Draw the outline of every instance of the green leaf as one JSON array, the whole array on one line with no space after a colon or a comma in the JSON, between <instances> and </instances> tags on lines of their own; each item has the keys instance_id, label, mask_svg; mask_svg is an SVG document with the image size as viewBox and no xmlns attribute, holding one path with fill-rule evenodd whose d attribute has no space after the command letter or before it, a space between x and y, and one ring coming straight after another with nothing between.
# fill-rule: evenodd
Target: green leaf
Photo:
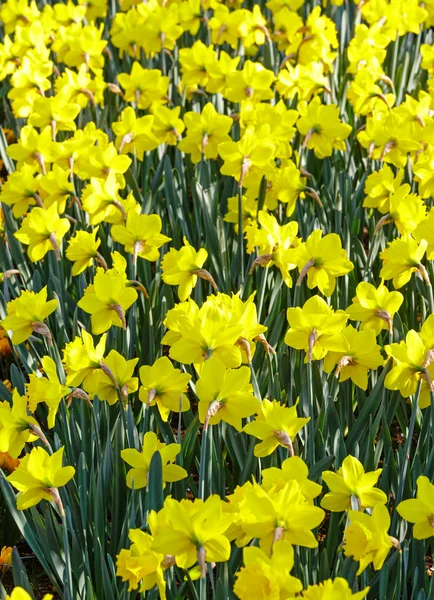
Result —
<instances>
[{"instance_id":1,"label":"green leaf","mask_svg":"<svg viewBox=\"0 0 434 600\"><path fill-rule=\"evenodd\" d=\"M149 510L153 510L157 512L162 509L164 503L163 488L163 471L161 455L159 451L155 451L151 460L148 479L148 504Z\"/></svg>"}]
</instances>

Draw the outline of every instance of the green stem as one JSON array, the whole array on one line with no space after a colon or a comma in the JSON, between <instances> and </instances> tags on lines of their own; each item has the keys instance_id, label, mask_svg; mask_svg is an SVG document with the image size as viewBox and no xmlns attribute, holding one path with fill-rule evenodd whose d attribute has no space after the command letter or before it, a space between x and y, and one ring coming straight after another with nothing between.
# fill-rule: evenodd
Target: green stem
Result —
<instances>
[{"instance_id":1,"label":"green stem","mask_svg":"<svg viewBox=\"0 0 434 600\"><path fill-rule=\"evenodd\" d=\"M200 592L199 594L200 600L207 600L207 578L205 577L201 577L200 580Z\"/></svg>"},{"instance_id":2,"label":"green stem","mask_svg":"<svg viewBox=\"0 0 434 600\"><path fill-rule=\"evenodd\" d=\"M253 387L255 396L262 402L262 398L255 372L253 366L252 362L250 365L251 377Z\"/></svg>"},{"instance_id":3,"label":"green stem","mask_svg":"<svg viewBox=\"0 0 434 600\"><path fill-rule=\"evenodd\" d=\"M262 321L261 320L261 317L264 301L265 292L268 273L268 271L265 267L262 271L262 277L260 285L259 293L258 297L257 308L258 322Z\"/></svg>"},{"instance_id":4,"label":"green stem","mask_svg":"<svg viewBox=\"0 0 434 600\"><path fill-rule=\"evenodd\" d=\"M402 498L410 457L410 453L414 429L418 408L422 380L419 380L418 386L413 401L412 411L404 450L404 456L399 475L398 480L399 483L397 493L395 499L395 508L399 504ZM396 525L397 519L397 512L395 509L392 521L391 530L395 535L398 533Z\"/></svg>"},{"instance_id":5,"label":"green stem","mask_svg":"<svg viewBox=\"0 0 434 600\"><path fill-rule=\"evenodd\" d=\"M242 186L238 186L238 242L239 264L240 273L239 278L239 282L244 281L244 264L243 247L244 243L243 234L243 205L242 190Z\"/></svg>"},{"instance_id":6,"label":"green stem","mask_svg":"<svg viewBox=\"0 0 434 600\"><path fill-rule=\"evenodd\" d=\"M201 446L200 453L199 477L199 481L198 490L200 499L205 500L208 492L205 479L206 481L207 475L206 470L207 450L208 436L211 434L208 432L210 425L202 430Z\"/></svg>"},{"instance_id":7,"label":"green stem","mask_svg":"<svg viewBox=\"0 0 434 600\"><path fill-rule=\"evenodd\" d=\"M68 536L67 521L65 513L63 511L62 518L62 522L63 538L65 558L65 570L64 574L65 586L65 600L73 600L74 598L72 583L71 574L71 568L69 546Z\"/></svg>"},{"instance_id":8,"label":"green stem","mask_svg":"<svg viewBox=\"0 0 434 600\"><path fill-rule=\"evenodd\" d=\"M432 286L431 284L427 284L428 294L428 300L430 312L432 314L434 314L434 299Z\"/></svg>"},{"instance_id":9,"label":"green stem","mask_svg":"<svg viewBox=\"0 0 434 600\"><path fill-rule=\"evenodd\" d=\"M314 411L313 379L312 370L312 363L308 361L307 366L307 383L308 403L309 415L310 419L308 425L308 449L309 463L312 467L315 463L315 434Z\"/></svg>"}]
</instances>

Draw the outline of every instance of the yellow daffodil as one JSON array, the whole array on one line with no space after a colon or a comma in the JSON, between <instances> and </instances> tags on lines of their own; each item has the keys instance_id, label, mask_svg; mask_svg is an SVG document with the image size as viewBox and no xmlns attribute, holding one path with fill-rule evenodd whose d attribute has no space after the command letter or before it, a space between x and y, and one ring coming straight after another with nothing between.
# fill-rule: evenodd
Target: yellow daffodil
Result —
<instances>
[{"instance_id":1,"label":"yellow daffodil","mask_svg":"<svg viewBox=\"0 0 434 600\"><path fill-rule=\"evenodd\" d=\"M96 335L103 333L109 329L113 325L120 327L126 328L125 313L137 299L137 291L131 287L127 287L125 276L115 273L106 273L101 269L97 269L97 273L94 280L94 283L89 285L85 290L84 295L76 305L91 315L92 333Z\"/></svg>"},{"instance_id":2,"label":"yellow daffodil","mask_svg":"<svg viewBox=\"0 0 434 600\"><path fill-rule=\"evenodd\" d=\"M396 226L401 235L405 235L413 232L417 227L426 217L426 208L421 198L416 194L409 194L411 188L409 184L405 184L398 187L396 191L389 196L389 213L380 219L377 225L377 230L382 226L392 221Z\"/></svg>"},{"instance_id":3,"label":"yellow daffodil","mask_svg":"<svg viewBox=\"0 0 434 600\"><path fill-rule=\"evenodd\" d=\"M34 165L45 175L47 164L54 162L62 153L62 148L60 144L52 141L52 136L51 127L46 127L40 134L30 125L26 125L21 129L19 142L13 144L8 147L8 154L17 162L18 169L24 164Z\"/></svg>"},{"instance_id":4,"label":"yellow daffodil","mask_svg":"<svg viewBox=\"0 0 434 600\"><path fill-rule=\"evenodd\" d=\"M250 511L242 525L243 530L253 537L259 538L260 548L269 555L273 550L274 544L280 540L284 540L290 544L314 548L318 546L318 542L311 530L317 527L322 522L325 512L318 507L306 503L300 487L296 481L290 481L280 490L273 489L268 492L256 485L246 497L246 504Z\"/></svg>"},{"instance_id":5,"label":"yellow daffodil","mask_svg":"<svg viewBox=\"0 0 434 600\"><path fill-rule=\"evenodd\" d=\"M216 285L212 277L207 270L203 269L203 265L208 257L208 253L203 247L197 251L184 239L184 245L180 250L170 249L169 253L164 255L161 267L163 272L162 277L163 281L170 285L178 285L178 294L181 302L185 301L191 294L193 289L196 285L198 277L210 282L215 289Z\"/></svg>"},{"instance_id":6,"label":"yellow daffodil","mask_svg":"<svg viewBox=\"0 0 434 600\"><path fill-rule=\"evenodd\" d=\"M307 239L305 243L300 244L293 253L293 260L297 264L300 274L298 282L307 274L307 283L310 290L316 287L327 297L332 295L336 285L336 277L345 275L353 270L354 266L347 256L346 250L342 248L341 238L336 234L332 233L324 236L322 230L314 230Z\"/></svg>"},{"instance_id":7,"label":"yellow daffodil","mask_svg":"<svg viewBox=\"0 0 434 600\"><path fill-rule=\"evenodd\" d=\"M271 557L259 548L253 546L244 548L243 555L244 566L237 573L237 577L234 587L234 593L241 600L251 600L259 598L258 594L267 599L293 596L302 590L302 582L289 574L294 564L294 550L288 542L282 540L275 543Z\"/></svg>"},{"instance_id":8,"label":"yellow daffodil","mask_svg":"<svg viewBox=\"0 0 434 600\"><path fill-rule=\"evenodd\" d=\"M90 378L86 382L86 390L89 394L97 396L102 401L106 401L111 405L115 404L118 400L119 394L124 404L128 402L128 395L134 392L138 389L138 378L132 376L136 365L139 359L137 358L127 360L115 350L111 350L100 364L100 369Z\"/></svg>"},{"instance_id":9,"label":"yellow daffodil","mask_svg":"<svg viewBox=\"0 0 434 600\"><path fill-rule=\"evenodd\" d=\"M159 442L155 432L147 432L144 437L142 451L140 452L134 449L126 449L121 451L121 457L127 464L133 467L127 474L127 484L129 488L140 489L148 486L148 475L152 458L155 452L160 452L163 465L163 484L178 481L187 477L187 471L178 465L173 464L181 449L179 444L166 444Z\"/></svg>"},{"instance_id":10,"label":"yellow daffodil","mask_svg":"<svg viewBox=\"0 0 434 600\"><path fill-rule=\"evenodd\" d=\"M72 269L72 275L76 276L83 272L87 268L93 265L95 258L102 266L106 263L98 251L101 241L96 238L98 232L98 228L95 228L91 233L81 230L77 231L75 236L69 240L69 244L66 250L65 255L67 259L74 262Z\"/></svg>"},{"instance_id":11,"label":"yellow daffodil","mask_svg":"<svg viewBox=\"0 0 434 600\"><path fill-rule=\"evenodd\" d=\"M329 579L315 585L310 585L303 591L302 598L308 600L331 600L334 598L339 598L339 600L363 600L366 596L370 588L366 587L359 592L353 593L351 588L346 579L337 576L334 580Z\"/></svg>"},{"instance_id":12,"label":"yellow daffodil","mask_svg":"<svg viewBox=\"0 0 434 600\"><path fill-rule=\"evenodd\" d=\"M141 66L139 62L134 62L132 67L131 74L121 73L118 77L119 83L124 90L124 99L128 102L135 102L140 109L147 109L154 103L164 103L167 96L169 82L169 78L163 75L159 69L146 69Z\"/></svg>"},{"instance_id":13,"label":"yellow daffodil","mask_svg":"<svg viewBox=\"0 0 434 600\"><path fill-rule=\"evenodd\" d=\"M399 168L403 168L407 161L408 152L417 152L420 148L420 142L414 138L410 130L410 122L404 120L392 110L388 112L379 111L368 116L365 129L359 132L356 137L362 147L369 149L369 157L378 160L383 160Z\"/></svg>"},{"instance_id":14,"label":"yellow daffodil","mask_svg":"<svg viewBox=\"0 0 434 600\"><path fill-rule=\"evenodd\" d=\"M244 64L242 69L228 74L226 81L225 97L232 102L240 102L244 100L248 100L252 102L259 102L271 99L274 94L271 87L276 77L273 72L263 67L260 63L247 60ZM259 8L256 4L255 8Z\"/></svg>"},{"instance_id":15,"label":"yellow daffodil","mask_svg":"<svg viewBox=\"0 0 434 600\"><path fill-rule=\"evenodd\" d=\"M382 504L378 504L373 508L372 515L365 514L359 511L349 510L348 515L350 524L345 528L343 546L345 555L350 556L359 563L358 576L362 573L371 562L375 571L382 567L391 547L395 544L398 545L397 540L392 540L388 533L390 525L390 516L387 507Z\"/></svg>"},{"instance_id":16,"label":"yellow daffodil","mask_svg":"<svg viewBox=\"0 0 434 600\"><path fill-rule=\"evenodd\" d=\"M349 344L342 333L348 318L347 314L341 310L334 312L320 296L313 296L304 304L303 308L297 307L288 308L287 317L290 327L285 337L285 343L289 346L306 352L306 361L322 359L329 351L340 352L349 350Z\"/></svg>"},{"instance_id":17,"label":"yellow daffodil","mask_svg":"<svg viewBox=\"0 0 434 600\"><path fill-rule=\"evenodd\" d=\"M287 448L292 455L293 453L292 441L300 430L309 422L310 418L301 418L297 416L297 404L291 407L287 407L275 400L271 401L265 399L261 405L261 410L255 420L244 426L243 431L261 440L261 443L257 444L254 450L255 456L260 457L268 456L274 452L279 445Z\"/></svg>"},{"instance_id":18,"label":"yellow daffodil","mask_svg":"<svg viewBox=\"0 0 434 600\"><path fill-rule=\"evenodd\" d=\"M434 162L434 149L430 146L422 152L414 166L415 179L418 183L419 188L419 192L422 198L428 198L432 196L434 188L433 166Z\"/></svg>"},{"instance_id":19,"label":"yellow daffodil","mask_svg":"<svg viewBox=\"0 0 434 600\"><path fill-rule=\"evenodd\" d=\"M177 565L185 570L190 567L198 560L203 577L206 572L206 562L226 562L229 558L231 549L229 539L224 535L232 520L232 516L222 511L222 501L218 495L211 495L204 501L199 499L178 501L169 497L165 500L163 509L157 514L150 516L150 523L154 538L152 549L157 552L174 556Z\"/></svg>"},{"instance_id":20,"label":"yellow daffodil","mask_svg":"<svg viewBox=\"0 0 434 600\"><path fill-rule=\"evenodd\" d=\"M181 141L177 147L182 151L191 155L191 159L193 163L197 163L201 160L202 156L206 159L217 159L219 143L230 142L230 136L228 135L233 123L231 117L219 114L215 109L213 105L209 101L204 107L201 113L191 112L184 113L184 122L187 129L186 135Z\"/></svg>"},{"instance_id":21,"label":"yellow daffodil","mask_svg":"<svg viewBox=\"0 0 434 600\"><path fill-rule=\"evenodd\" d=\"M352 129L350 125L341 122L339 115L339 107L333 104L327 105L321 104L321 99L317 96L312 100L308 106L300 105L299 110L301 117L297 122L296 125L301 135L304 136L303 146L314 150L316 156L321 159L332 155L333 149L345 150L345 141Z\"/></svg>"},{"instance_id":22,"label":"yellow daffodil","mask_svg":"<svg viewBox=\"0 0 434 600\"><path fill-rule=\"evenodd\" d=\"M45 209L37 207L32 210L22 223L21 228L14 234L17 239L24 244L28 245L28 256L32 262L36 262L42 259L50 250L54 250L56 254L56 258L60 261L60 247L62 239L70 227L70 223L68 219L59 217L56 203L49 208Z\"/></svg>"},{"instance_id":23,"label":"yellow daffodil","mask_svg":"<svg viewBox=\"0 0 434 600\"><path fill-rule=\"evenodd\" d=\"M199 399L199 404L198 408L200 421L206 426L216 424L223 420L231 425L239 432L242 428L242 419L250 416L260 410L260 402L253 394L253 388L250 382L251 371L248 366L237 369L226 369L225 365L217 358L211 358L204 363L200 378L196 384L196 392Z\"/></svg>"},{"instance_id":24,"label":"yellow daffodil","mask_svg":"<svg viewBox=\"0 0 434 600\"><path fill-rule=\"evenodd\" d=\"M31 600L31 597L29 593L21 587L16 587L12 590L11 595L6 594L6 600ZM53 595L51 594L45 594L42 599L43 600L53 600Z\"/></svg>"},{"instance_id":25,"label":"yellow daffodil","mask_svg":"<svg viewBox=\"0 0 434 600\"><path fill-rule=\"evenodd\" d=\"M246 228L247 252L252 253L257 247L259 255L254 261L251 268L251 272L259 265L265 267L269 267L275 264L279 269L283 280L288 287L292 287L292 278L289 272L295 268L296 264L293 249L298 247L301 239L297 237L298 225L297 221L292 221L282 226L280 226L275 216L264 211L259 211L258 216L258 222L261 227L254 221Z\"/></svg>"},{"instance_id":26,"label":"yellow daffodil","mask_svg":"<svg viewBox=\"0 0 434 600\"><path fill-rule=\"evenodd\" d=\"M21 396L15 388L12 398L12 406L7 402L0 403L0 453L7 453L13 458L17 458L22 451L26 443L35 441L39 436L40 429L36 420L27 413L28 398L25 396Z\"/></svg>"},{"instance_id":27,"label":"yellow daffodil","mask_svg":"<svg viewBox=\"0 0 434 600\"><path fill-rule=\"evenodd\" d=\"M176 369L168 358L164 356L156 361L152 366L142 366L139 371L141 384L139 391L139 399L148 406L157 405L163 421L167 421L171 412L186 412L190 407L190 403L186 394L188 383L191 379L191 375L187 373L181 373L180 369Z\"/></svg>"},{"instance_id":28,"label":"yellow daffodil","mask_svg":"<svg viewBox=\"0 0 434 600\"><path fill-rule=\"evenodd\" d=\"M180 116L181 107L179 106L172 109L159 105L154 105L152 108L154 119L152 126L152 132L160 145L166 143L171 146L175 146L179 139L185 128L185 125Z\"/></svg>"},{"instance_id":29,"label":"yellow daffodil","mask_svg":"<svg viewBox=\"0 0 434 600\"><path fill-rule=\"evenodd\" d=\"M118 191L119 185L116 179L116 174L111 171L106 179L100 179L92 176L90 184L83 190L82 201L83 208L90 216L89 220L91 225L97 225L103 221L113 222L113 218L123 221L126 215L124 205Z\"/></svg>"},{"instance_id":30,"label":"yellow daffodil","mask_svg":"<svg viewBox=\"0 0 434 600\"><path fill-rule=\"evenodd\" d=\"M434 535L434 512L433 508L434 490L434 486L426 476L419 476L417 480L417 491L416 498L405 500L399 503L397 507L397 511L402 518L411 523L414 523L413 532L413 537L418 540L422 540L427 539Z\"/></svg>"},{"instance_id":31,"label":"yellow daffodil","mask_svg":"<svg viewBox=\"0 0 434 600\"><path fill-rule=\"evenodd\" d=\"M317 497L322 491L322 486L312 481L308 478L309 470L305 462L299 456L291 456L283 461L280 469L276 467L265 468L262 472L262 482L261 487L268 492L272 489L281 489L289 481L295 480L299 485L305 499L309 504L313 504L313 499Z\"/></svg>"},{"instance_id":32,"label":"yellow daffodil","mask_svg":"<svg viewBox=\"0 0 434 600\"><path fill-rule=\"evenodd\" d=\"M207 305L201 313L192 318L185 315L183 319L176 324L181 336L172 344L168 355L174 360L187 364L192 363L196 364L204 362L213 356L219 358L227 368L235 368L241 365L242 358L241 349L235 345L243 331L242 324L228 324L228 311L218 307Z\"/></svg>"},{"instance_id":33,"label":"yellow daffodil","mask_svg":"<svg viewBox=\"0 0 434 600\"><path fill-rule=\"evenodd\" d=\"M311 98L324 90L328 90L329 83L325 73L324 63L318 62L314 62L304 65L298 64L294 66L287 62L284 69L281 69L278 74L278 80L276 84L276 89L282 98L293 100L297 94L300 101L309 101ZM282 21L284 13L286 15L282 10Z\"/></svg>"},{"instance_id":34,"label":"yellow daffodil","mask_svg":"<svg viewBox=\"0 0 434 600\"><path fill-rule=\"evenodd\" d=\"M380 351L380 347L376 343L376 336L374 330L368 329L362 331L358 331L349 324L342 332L349 345L349 350L340 352L328 352L324 360L324 371L329 374L337 364L336 374L340 382L350 379L361 389L366 390L368 383L368 373L370 369L376 369L385 363Z\"/></svg>"},{"instance_id":35,"label":"yellow daffodil","mask_svg":"<svg viewBox=\"0 0 434 600\"><path fill-rule=\"evenodd\" d=\"M125 224L113 225L111 231L113 239L123 245L126 251L133 255L136 260L138 256L154 263L160 256L158 250L162 245L172 240L161 233L162 223L159 215L137 215L129 212Z\"/></svg>"},{"instance_id":36,"label":"yellow daffodil","mask_svg":"<svg viewBox=\"0 0 434 600\"><path fill-rule=\"evenodd\" d=\"M434 375L434 366L431 355L431 347L423 338L421 334L411 329L407 334L405 340L385 346L386 353L394 359L394 367L387 373L384 384L387 389L398 390L405 399L416 392L419 381L422 380L422 385L419 400L419 407L424 408L430 406L430 391L434 389L433 383Z\"/></svg>"},{"instance_id":37,"label":"yellow daffodil","mask_svg":"<svg viewBox=\"0 0 434 600\"><path fill-rule=\"evenodd\" d=\"M413 232L413 236L418 243L422 243L420 242L425 239L428 245L426 251L428 260L434 260L434 235L433 231L434 219L434 211L432 208L428 213L426 217L421 221Z\"/></svg>"},{"instance_id":38,"label":"yellow daffodil","mask_svg":"<svg viewBox=\"0 0 434 600\"><path fill-rule=\"evenodd\" d=\"M409 282L413 273L418 272L427 280L426 268L420 263L428 246L428 242L423 239L419 243L410 235L399 238L389 243L387 248L380 253L380 257L383 261L383 265L379 276L386 280L392 279L394 287L398 289L402 287Z\"/></svg>"},{"instance_id":39,"label":"yellow daffodil","mask_svg":"<svg viewBox=\"0 0 434 600\"><path fill-rule=\"evenodd\" d=\"M258 211L257 198L248 198L244 195L242 198L242 222L243 232L246 232L247 227L255 221ZM234 230L238 233L239 221L238 213L239 207L239 201L238 196L233 196L228 199L228 211L224 217L224 221L235 224Z\"/></svg>"},{"instance_id":40,"label":"yellow daffodil","mask_svg":"<svg viewBox=\"0 0 434 600\"><path fill-rule=\"evenodd\" d=\"M17 498L17 506L18 510L24 510L37 504L44 499L50 502L54 502L61 505L58 488L64 486L75 475L75 469L71 466L62 467L62 460L64 449L63 447L50 456L42 447L35 447L30 453L20 460L20 464L14 472L7 477L8 481L20 492Z\"/></svg>"},{"instance_id":41,"label":"yellow daffodil","mask_svg":"<svg viewBox=\"0 0 434 600\"><path fill-rule=\"evenodd\" d=\"M392 330L393 324L393 317L402 305L404 298L400 292L394 291L390 292L382 282L376 289L374 285L367 282L360 282L356 289L356 296L352 299L352 303L346 310L349 316L350 320L360 321L362 330L373 329L377 335L384 329Z\"/></svg>"},{"instance_id":42,"label":"yellow daffodil","mask_svg":"<svg viewBox=\"0 0 434 600\"><path fill-rule=\"evenodd\" d=\"M374 172L369 175L366 180L364 189L366 196L362 205L367 208L377 208L381 213L385 214L389 212L390 208L390 204L389 200L391 195L398 189L401 184L404 172L401 168L396 175L388 165L384 165L382 169Z\"/></svg>"},{"instance_id":43,"label":"yellow daffodil","mask_svg":"<svg viewBox=\"0 0 434 600\"><path fill-rule=\"evenodd\" d=\"M384 492L374 487L375 486L382 471L382 469L366 473L362 464L358 459L350 455L345 458L341 466L336 473L329 471L324 471L322 477L331 491L325 495L321 502L322 507L333 512L338 512L346 510L350 510L353 504L360 510L367 508L372 508L378 504L385 504L388 498Z\"/></svg>"},{"instance_id":44,"label":"yellow daffodil","mask_svg":"<svg viewBox=\"0 0 434 600\"><path fill-rule=\"evenodd\" d=\"M219 146L219 154L224 161L224 163L220 170L223 175L228 175L234 177L239 183L241 187L245 181L246 176L262 175L269 171L273 166L273 161L276 151L276 146L269 139L270 127L265 125L257 130L247 129L239 141L222 142Z\"/></svg>"},{"instance_id":45,"label":"yellow daffodil","mask_svg":"<svg viewBox=\"0 0 434 600\"><path fill-rule=\"evenodd\" d=\"M48 126L51 127L53 140L55 139L57 131L72 131L76 129L76 125L74 121L81 109L80 105L70 102L63 92L51 97L40 96L36 98L33 104L32 112L29 116L28 121L29 125L42 129Z\"/></svg>"},{"instance_id":46,"label":"yellow daffodil","mask_svg":"<svg viewBox=\"0 0 434 600\"><path fill-rule=\"evenodd\" d=\"M206 86L209 76L207 70L207 65L215 61L216 58L213 47L205 44L200 40L196 40L190 47L182 48L179 54L179 60L182 70L182 78L183 84L187 86L192 85Z\"/></svg>"},{"instance_id":47,"label":"yellow daffodil","mask_svg":"<svg viewBox=\"0 0 434 600\"><path fill-rule=\"evenodd\" d=\"M65 345L63 362L64 362L66 374L66 385L74 387L83 384L84 390L89 391L95 385L94 378L97 377L103 360L105 351L107 334L102 335L98 344L94 347L94 341L91 335L83 329L80 337L76 335L75 339Z\"/></svg>"},{"instance_id":48,"label":"yellow daffodil","mask_svg":"<svg viewBox=\"0 0 434 600\"><path fill-rule=\"evenodd\" d=\"M29 399L29 407L32 412L36 411L37 404L44 402L47 404L49 410L48 417L48 426L50 429L54 427L56 415L62 398L69 394L72 391L67 387L61 384L57 372L56 364L51 357L46 356L41 359L42 370L46 373L47 377L41 375L31 374L27 386L27 392Z\"/></svg>"},{"instance_id":49,"label":"yellow daffodil","mask_svg":"<svg viewBox=\"0 0 434 600\"><path fill-rule=\"evenodd\" d=\"M23 291L21 295L7 304L7 316L2 322L2 326L7 330L12 332L12 343L16 345L20 344L29 338L33 332L41 333L51 341L51 335L50 331L43 321L52 313L55 311L58 305L58 300L54 299L47 302L47 287L44 287L41 291L37 293L27 290Z\"/></svg>"},{"instance_id":50,"label":"yellow daffodil","mask_svg":"<svg viewBox=\"0 0 434 600\"><path fill-rule=\"evenodd\" d=\"M59 165L53 163L52 170L45 175L40 176L39 181L39 186L44 194L45 192L43 201L45 208L49 208L52 204L56 204L60 216L65 212L67 200L74 195L74 186L70 179L70 175L67 170L62 169Z\"/></svg>"},{"instance_id":51,"label":"yellow daffodil","mask_svg":"<svg viewBox=\"0 0 434 600\"><path fill-rule=\"evenodd\" d=\"M117 576L121 577L123 582L128 582L128 592L140 588L141 594L151 589L157 584L161 600L166 600L166 585L163 573L165 555L152 551L153 536L138 529L130 529L128 536L132 543L129 549L122 549L117 556L117 568L116 572Z\"/></svg>"},{"instance_id":52,"label":"yellow daffodil","mask_svg":"<svg viewBox=\"0 0 434 600\"><path fill-rule=\"evenodd\" d=\"M120 120L112 125L112 129L116 136L116 147L120 153L127 153L134 154L141 162L145 152L155 149L158 145L158 141L154 135L152 129L154 119L153 115L146 115L137 119L135 111L132 107L128 107L121 112Z\"/></svg>"},{"instance_id":53,"label":"yellow daffodil","mask_svg":"<svg viewBox=\"0 0 434 600\"><path fill-rule=\"evenodd\" d=\"M12 207L12 211L15 218L21 217L27 212L29 207L35 204L40 185L40 175L35 173L35 167L32 165L24 164L20 169L10 174L7 180L2 187L0 195L0 201L5 204Z\"/></svg>"}]
</instances>

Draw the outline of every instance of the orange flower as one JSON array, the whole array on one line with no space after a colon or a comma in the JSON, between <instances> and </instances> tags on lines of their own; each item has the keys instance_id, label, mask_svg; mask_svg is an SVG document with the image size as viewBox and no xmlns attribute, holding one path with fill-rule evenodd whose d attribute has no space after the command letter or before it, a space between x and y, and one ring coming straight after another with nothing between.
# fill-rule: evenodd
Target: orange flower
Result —
<instances>
[{"instance_id":1,"label":"orange flower","mask_svg":"<svg viewBox=\"0 0 434 600\"><path fill-rule=\"evenodd\" d=\"M7 546L4 546L1 551L0 556L0 572L9 568L12 564L12 548Z\"/></svg>"},{"instance_id":2,"label":"orange flower","mask_svg":"<svg viewBox=\"0 0 434 600\"><path fill-rule=\"evenodd\" d=\"M0 452L0 468L9 472L13 472L18 466L19 464L19 460L15 458L13 458L6 452ZM1 555L0 557L0 566L1 564Z\"/></svg>"}]
</instances>

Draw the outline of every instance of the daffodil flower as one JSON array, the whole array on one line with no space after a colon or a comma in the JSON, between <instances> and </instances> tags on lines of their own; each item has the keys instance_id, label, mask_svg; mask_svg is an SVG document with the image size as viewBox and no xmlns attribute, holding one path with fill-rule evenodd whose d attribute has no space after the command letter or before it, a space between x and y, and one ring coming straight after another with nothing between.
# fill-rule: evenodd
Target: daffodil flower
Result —
<instances>
[{"instance_id":1,"label":"daffodil flower","mask_svg":"<svg viewBox=\"0 0 434 600\"><path fill-rule=\"evenodd\" d=\"M129 488L140 489L148 486L148 477L151 461L154 453L158 451L160 453L163 465L163 484L178 481L187 477L187 472L181 467L173 463L181 448L179 444L166 444L159 442L155 432L147 432L144 437L142 451L140 452L134 449L126 449L121 451L121 458L128 464L133 467L127 474L127 484Z\"/></svg>"}]
</instances>

